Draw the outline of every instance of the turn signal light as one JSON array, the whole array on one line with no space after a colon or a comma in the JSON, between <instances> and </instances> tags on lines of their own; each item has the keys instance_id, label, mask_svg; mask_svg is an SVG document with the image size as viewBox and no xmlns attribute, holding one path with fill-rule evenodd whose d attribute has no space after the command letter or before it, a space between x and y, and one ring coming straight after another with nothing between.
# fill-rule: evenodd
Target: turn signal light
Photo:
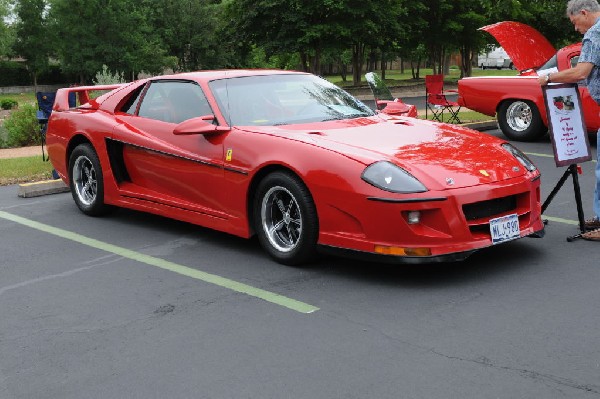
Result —
<instances>
[{"instance_id":1,"label":"turn signal light","mask_svg":"<svg viewBox=\"0 0 600 399\"><path fill-rule=\"evenodd\" d=\"M385 255L406 256L431 256L431 248L409 248L395 247L376 245L375 248L375 252L381 254Z\"/></svg>"}]
</instances>

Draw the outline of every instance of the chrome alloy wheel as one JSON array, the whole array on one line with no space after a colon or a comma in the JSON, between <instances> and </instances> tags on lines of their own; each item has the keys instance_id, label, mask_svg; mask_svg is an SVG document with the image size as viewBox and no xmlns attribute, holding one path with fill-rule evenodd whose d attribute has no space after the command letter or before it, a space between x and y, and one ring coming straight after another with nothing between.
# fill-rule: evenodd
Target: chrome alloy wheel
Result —
<instances>
[{"instance_id":1,"label":"chrome alloy wheel","mask_svg":"<svg viewBox=\"0 0 600 399\"><path fill-rule=\"evenodd\" d=\"M261 206L261 216L262 226L271 245L281 252L288 252L293 250L297 246L302 234L302 214L298 203L296 199L290 191L284 187L279 186L275 186L270 188L263 198Z\"/></svg>"},{"instance_id":2,"label":"chrome alloy wheel","mask_svg":"<svg viewBox=\"0 0 600 399\"><path fill-rule=\"evenodd\" d=\"M92 163L88 157L82 155L77 158L73 167L73 179L76 193L80 201L85 205L89 206L94 202L97 196L98 183L97 181L96 172Z\"/></svg>"},{"instance_id":3,"label":"chrome alloy wheel","mask_svg":"<svg viewBox=\"0 0 600 399\"><path fill-rule=\"evenodd\" d=\"M515 131L520 132L524 131L529 128L532 122L532 111L530 106L526 103L522 101L514 101L508 108L506 114L506 121L510 128Z\"/></svg>"}]
</instances>

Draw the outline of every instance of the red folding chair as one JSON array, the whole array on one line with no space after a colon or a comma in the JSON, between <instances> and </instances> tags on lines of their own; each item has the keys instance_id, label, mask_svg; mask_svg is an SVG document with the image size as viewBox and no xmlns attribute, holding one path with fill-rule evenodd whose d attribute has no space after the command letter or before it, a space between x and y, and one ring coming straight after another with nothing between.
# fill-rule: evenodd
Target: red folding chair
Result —
<instances>
[{"instance_id":1,"label":"red folding chair","mask_svg":"<svg viewBox=\"0 0 600 399\"><path fill-rule=\"evenodd\" d=\"M447 123L454 123L461 124L460 120L458 116L461 107L457 102L448 100L445 93L456 92L456 90L452 90L444 91L443 74L438 74L436 75L425 75L426 97L426 101L427 105L426 110L426 118L428 118L428 110L433 113L433 119L443 123L443 115L444 111L448 111L450 113L450 117Z\"/></svg>"}]
</instances>

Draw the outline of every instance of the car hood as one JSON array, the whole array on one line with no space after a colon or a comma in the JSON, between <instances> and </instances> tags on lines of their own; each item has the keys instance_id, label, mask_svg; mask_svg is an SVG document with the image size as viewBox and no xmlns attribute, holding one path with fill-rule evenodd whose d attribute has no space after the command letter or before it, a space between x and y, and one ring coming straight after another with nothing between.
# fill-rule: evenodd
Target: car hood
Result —
<instances>
[{"instance_id":1,"label":"car hood","mask_svg":"<svg viewBox=\"0 0 600 399\"><path fill-rule=\"evenodd\" d=\"M362 121L313 124L312 129L286 126L285 133L276 133L276 128L266 128L272 133L306 142L341 154L367 165L382 160L390 161L411 173L429 188L439 190L487 184L520 176L527 172L516 159L500 146L504 141L494 137L456 126L423 121L412 118L402 118L386 121L379 121L363 118Z\"/></svg>"},{"instance_id":2,"label":"car hood","mask_svg":"<svg viewBox=\"0 0 600 399\"><path fill-rule=\"evenodd\" d=\"M494 24L485 26L479 29L490 33L504 49L517 69L521 71L540 67L557 52L552 45L539 31L527 25L521 23L510 21L505 21Z\"/></svg>"}]
</instances>

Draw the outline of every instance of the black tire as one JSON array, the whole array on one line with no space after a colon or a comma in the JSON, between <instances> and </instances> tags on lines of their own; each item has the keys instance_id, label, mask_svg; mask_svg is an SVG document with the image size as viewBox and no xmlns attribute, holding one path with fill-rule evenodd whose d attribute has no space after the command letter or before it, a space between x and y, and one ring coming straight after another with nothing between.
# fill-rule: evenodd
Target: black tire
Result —
<instances>
[{"instance_id":1,"label":"black tire","mask_svg":"<svg viewBox=\"0 0 600 399\"><path fill-rule=\"evenodd\" d=\"M74 200L80 210L87 215L92 216L99 216L105 214L114 208L104 203L104 198L103 175L100 163L97 155L91 144L80 144L74 149L69 158L69 171L70 189Z\"/></svg>"},{"instance_id":2,"label":"black tire","mask_svg":"<svg viewBox=\"0 0 600 399\"><path fill-rule=\"evenodd\" d=\"M526 100L509 100L503 102L498 109L498 123L501 130L509 139L517 141L535 141L544 136L547 130L542 121L539 111L533 102Z\"/></svg>"},{"instance_id":3,"label":"black tire","mask_svg":"<svg viewBox=\"0 0 600 399\"><path fill-rule=\"evenodd\" d=\"M253 205L254 225L259 241L268 254L279 263L290 265L298 265L306 263L315 257L319 229L316 208L310 192L299 178L290 173L279 171L267 175L258 185Z\"/></svg>"}]
</instances>

